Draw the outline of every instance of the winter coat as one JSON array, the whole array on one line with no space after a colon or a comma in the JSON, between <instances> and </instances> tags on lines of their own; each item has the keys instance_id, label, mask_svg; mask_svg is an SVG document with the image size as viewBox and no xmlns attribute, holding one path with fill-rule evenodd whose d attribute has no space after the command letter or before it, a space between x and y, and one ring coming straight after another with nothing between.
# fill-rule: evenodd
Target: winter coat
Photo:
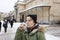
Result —
<instances>
[{"instance_id":1,"label":"winter coat","mask_svg":"<svg viewBox=\"0 0 60 40\"><path fill-rule=\"evenodd\" d=\"M7 22L6 20L3 24L3 27L6 28L7 28L8 24L7 26Z\"/></svg>"},{"instance_id":2,"label":"winter coat","mask_svg":"<svg viewBox=\"0 0 60 40\"><path fill-rule=\"evenodd\" d=\"M47 40L45 38L44 31L45 33L45 28L43 27L37 27L39 28L35 29L29 33L27 31L23 30L20 30L18 27L14 40Z\"/></svg>"},{"instance_id":3,"label":"winter coat","mask_svg":"<svg viewBox=\"0 0 60 40\"><path fill-rule=\"evenodd\" d=\"M2 24L0 21L0 26L1 28L1 24Z\"/></svg>"}]
</instances>

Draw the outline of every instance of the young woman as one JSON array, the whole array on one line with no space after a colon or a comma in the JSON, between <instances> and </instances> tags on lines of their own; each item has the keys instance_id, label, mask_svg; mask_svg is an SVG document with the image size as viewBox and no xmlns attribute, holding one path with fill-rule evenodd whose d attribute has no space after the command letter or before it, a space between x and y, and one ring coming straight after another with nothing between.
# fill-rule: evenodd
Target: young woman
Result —
<instances>
[{"instance_id":1,"label":"young woman","mask_svg":"<svg viewBox=\"0 0 60 40\"><path fill-rule=\"evenodd\" d=\"M45 29L44 27L39 26L39 24L37 24L37 16L35 15L28 15L26 18L26 22L27 26L25 31L24 26L25 25L20 25L20 26L17 30L14 40L46 40L45 37L44 33Z\"/></svg>"}]
</instances>

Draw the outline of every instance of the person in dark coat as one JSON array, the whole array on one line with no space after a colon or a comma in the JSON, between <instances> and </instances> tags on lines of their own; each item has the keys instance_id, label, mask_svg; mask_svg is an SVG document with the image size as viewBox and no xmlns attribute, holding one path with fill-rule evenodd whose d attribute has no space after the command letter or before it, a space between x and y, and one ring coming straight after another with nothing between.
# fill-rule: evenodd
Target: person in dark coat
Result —
<instances>
[{"instance_id":1,"label":"person in dark coat","mask_svg":"<svg viewBox=\"0 0 60 40\"><path fill-rule=\"evenodd\" d=\"M14 21L12 20L10 20L11 29L13 26Z\"/></svg>"},{"instance_id":2,"label":"person in dark coat","mask_svg":"<svg viewBox=\"0 0 60 40\"><path fill-rule=\"evenodd\" d=\"M8 20L4 20L3 26L4 28L5 34L7 31L7 26L8 28L7 21Z\"/></svg>"},{"instance_id":3,"label":"person in dark coat","mask_svg":"<svg viewBox=\"0 0 60 40\"><path fill-rule=\"evenodd\" d=\"M16 19L13 19L13 22L16 22Z\"/></svg>"},{"instance_id":4,"label":"person in dark coat","mask_svg":"<svg viewBox=\"0 0 60 40\"><path fill-rule=\"evenodd\" d=\"M1 31L1 24L2 24L0 20L0 33Z\"/></svg>"},{"instance_id":5,"label":"person in dark coat","mask_svg":"<svg viewBox=\"0 0 60 40\"><path fill-rule=\"evenodd\" d=\"M10 20L8 18L7 21L8 22L10 23Z\"/></svg>"}]
</instances>

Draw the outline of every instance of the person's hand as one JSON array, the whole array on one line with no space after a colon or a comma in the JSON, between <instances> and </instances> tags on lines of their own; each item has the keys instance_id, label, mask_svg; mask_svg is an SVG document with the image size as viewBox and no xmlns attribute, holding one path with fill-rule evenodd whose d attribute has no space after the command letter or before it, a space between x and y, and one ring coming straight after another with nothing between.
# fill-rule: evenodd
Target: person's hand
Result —
<instances>
[{"instance_id":1,"label":"person's hand","mask_svg":"<svg viewBox=\"0 0 60 40\"><path fill-rule=\"evenodd\" d=\"M22 24L20 24L19 28L20 30L24 30L24 25Z\"/></svg>"}]
</instances>

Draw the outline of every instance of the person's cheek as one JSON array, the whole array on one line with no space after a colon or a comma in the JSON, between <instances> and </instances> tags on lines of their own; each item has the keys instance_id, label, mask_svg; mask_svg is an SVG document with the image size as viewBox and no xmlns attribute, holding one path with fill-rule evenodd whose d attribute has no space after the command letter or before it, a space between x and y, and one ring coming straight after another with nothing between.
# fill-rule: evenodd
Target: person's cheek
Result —
<instances>
[{"instance_id":1,"label":"person's cheek","mask_svg":"<svg viewBox=\"0 0 60 40\"><path fill-rule=\"evenodd\" d=\"M29 26L30 24L28 21L27 25Z\"/></svg>"},{"instance_id":2,"label":"person's cheek","mask_svg":"<svg viewBox=\"0 0 60 40\"><path fill-rule=\"evenodd\" d=\"M32 22L29 23L31 27L32 23Z\"/></svg>"}]
</instances>

